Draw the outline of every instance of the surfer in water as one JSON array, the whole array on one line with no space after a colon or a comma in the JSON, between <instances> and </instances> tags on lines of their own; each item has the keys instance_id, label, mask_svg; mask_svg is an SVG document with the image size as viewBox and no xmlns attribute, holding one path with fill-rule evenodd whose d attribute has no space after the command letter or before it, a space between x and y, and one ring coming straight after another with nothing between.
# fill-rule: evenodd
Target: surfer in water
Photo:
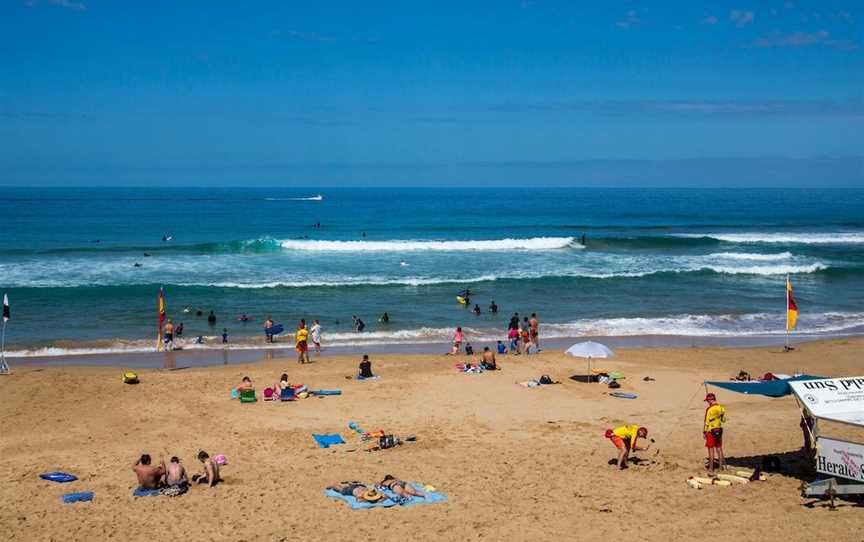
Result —
<instances>
[{"instance_id":1,"label":"surfer in water","mask_svg":"<svg viewBox=\"0 0 864 542\"><path fill-rule=\"evenodd\" d=\"M172 240L173 238L173 236L166 234L167 235L163 235L162 240L163 242L167 242Z\"/></svg>"},{"instance_id":2,"label":"surfer in water","mask_svg":"<svg viewBox=\"0 0 864 542\"><path fill-rule=\"evenodd\" d=\"M463 300L463 305L467 308L470 304L470 297L472 293L470 289L466 289L460 292L459 292L458 296L462 298Z\"/></svg>"}]
</instances>

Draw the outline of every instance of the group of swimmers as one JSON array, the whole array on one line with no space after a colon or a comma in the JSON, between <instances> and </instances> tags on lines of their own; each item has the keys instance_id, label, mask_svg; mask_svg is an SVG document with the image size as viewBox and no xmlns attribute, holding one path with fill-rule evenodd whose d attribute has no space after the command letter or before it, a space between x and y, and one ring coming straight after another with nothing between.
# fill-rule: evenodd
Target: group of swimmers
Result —
<instances>
[{"instance_id":1,"label":"group of swimmers","mask_svg":"<svg viewBox=\"0 0 864 542\"><path fill-rule=\"evenodd\" d=\"M189 489L190 482L185 469L177 456L171 457L170 462L167 466L161 457L160 462L154 465L151 456L145 453L141 455L132 468L137 477L139 489L148 490L162 490L166 494L175 496L184 493ZM200 450L197 456L203 467L202 474L192 476L191 482L213 487L222 480L219 471L219 463L210 457L208 453Z\"/></svg>"},{"instance_id":2,"label":"group of swimmers","mask_svg":"<svg viewBox=\"0 0 864 542\"><path fill-rule=\"evenodd\" d=\"M539 320L536 313L532 313L529 317L525 316L520 325L519 313L515 312L508 323L507 336L509 343L508 353L519 355L523 353L527 355L531 353L533 348L534 353L540 353ZM502 353L501 350L502 343L499 342L499 352Z\"/></svg>"}]
</instances>

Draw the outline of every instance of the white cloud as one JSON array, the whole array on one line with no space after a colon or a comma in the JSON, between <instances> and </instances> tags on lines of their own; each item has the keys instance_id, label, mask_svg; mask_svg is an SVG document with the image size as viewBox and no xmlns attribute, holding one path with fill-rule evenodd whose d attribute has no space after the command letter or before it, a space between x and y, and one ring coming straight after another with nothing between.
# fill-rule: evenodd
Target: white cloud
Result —
<instances>
[{"instance_id":1,"label":"white cloud","mask_svg":"<svg viewBox=\"0 0 864 542\"><path fill-rule=\"evenodd\" d=\"M752 11L735 10L731 10L729 14L729 20L738 27L742 27L754 22L755 16Z\"/></svg>"},{"instance_id":2,"label":"white cloud","mask_svg":"<svg viewBox=\"0 0 864 542\"><path fill-rule=\"evenodd\" d=\"M616 25L622 28L629 28L636 25L640 23L640 20L637 13L633 8L627 12L624 20L616 22Z\"/></svg>"},{"instance_id":3,"label":"white cloud","mask_svg":"<svg viewBox=\"0 0 864 542\"><path fill-rule=\"evenodd\" d=\"M69 9L77 10L82 11L87 9L87 5L82 2L77 2L73 0L49 0L50 4Z\"/></svg>"}]
</instances>

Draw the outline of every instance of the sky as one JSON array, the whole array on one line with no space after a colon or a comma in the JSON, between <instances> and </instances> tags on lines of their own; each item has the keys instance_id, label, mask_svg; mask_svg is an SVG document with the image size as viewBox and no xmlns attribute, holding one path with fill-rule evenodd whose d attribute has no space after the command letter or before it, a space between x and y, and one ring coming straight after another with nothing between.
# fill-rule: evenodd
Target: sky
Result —
<instances>
[{"instance_id":1,"label":"sky","mask_svg":"<svg viewBox=\"0 0 864 542\"><path fill-rule=\"evenodd\" d=\"M354 2L226 1L0 0L0 185L175 185L389 185L840 186L864 186L864 1L558 2L539 0Z\"/></svg>"}]
</instances>

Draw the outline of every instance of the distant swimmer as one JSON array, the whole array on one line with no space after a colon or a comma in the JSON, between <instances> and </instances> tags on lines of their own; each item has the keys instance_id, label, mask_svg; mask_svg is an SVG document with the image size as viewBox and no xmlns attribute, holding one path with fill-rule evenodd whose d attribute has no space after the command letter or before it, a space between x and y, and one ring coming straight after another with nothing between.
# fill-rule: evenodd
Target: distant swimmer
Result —
<instances>
[{"instance_id":1,"label":"distant swimmer","mask_svg":"<svg viewBox=\"0 0 864 542\"><path fill-rule=\"evenodd\" d=\"M400 266L405 267L409 266L410 264L404 261L401 261L400 264Z\"/></svg>"},{"instance_id":2,"label":"distant swimmer","mask_svg":"<svg viewBox=\"0 0 864 542\"><path fill-rule=\"evenodd\" d=\"M135 262L134 265L134 267L138 268L142 267L142 264L137 262Z\"/></svg>"},{"instance_id":3,"label":"distant swimmer","mask_svg":"<svg viewBox=\"0 0 864 542\"><path fill-rule=\"evenodd\" d=\"M481 313L481 308L480 310L479 304L475 304L473 309L472 310L472 311L474 314L479 316Z\"/></svg>"},{"instance_id":4,"label":"distant swimmer","mask_svg":"<svg viewBox=\"0 0 864 542\"><path fill-rule=\"evenodd\" d=\"M173 236L169 235L165 234L167 235L163 235L162 240L164 242L172 241L173 240Z\"/></svg>"},{"instance_id":5,"label":"distant swimmer","mask_svg":"<svg viewBox=\"0 0 864 542\"><path fill-rule=\"evenodd\" d=\"M182 311L184 313L190 313L192 310L191 306L185 306Z\"/></svg>"},{"instance_id":6,"label":"distant swimmer","mask_svg":"<svg viewBox=\"0 0 864 542\"><path fill-rule=\"evenodd\" d=\"M91 242L95 243L101 243L101 240L100 239L96 239Z\"/></svg>"},{"instance_id":7,"label":"distant swimmer","mask_svg":"<svg viewBox=\"0 0 864 542\"><path fill-rule=\"evenodd\" d=\"M203 316L203 311L199 309L197 310L196 311L196 316L200 317Z\"/></svg>"},{"instance_id":8,"label":"distant swimmer","mask_svg":"<svg viewBox=\"0 0 864 542\"><path fill-rule=\"evenodd\" d=\"M387 312L384 312L382 316L379 318L379 322L382 323L389 323L390 319L390 318Z\"/></svg>"},{"instance_id":9,"label":"distant swimmer","mask_svg":"<svg viewBox=\"0 0 864 542\"><path fill-rule=\"evenodd\" d=\"M150 253L146 252L144 252L143 255L145 257L150 257L151 255Z\"/></svg>"},{"instance_id":10,"label":"distant swimmer","mask_svg":"<svg viewBox=\"0 0 864 542\"><path fill-rule=\"evenodd\" d=\"M244 313L237 316L237 320L241 322L246 322L250 321L250 317L246 314Z\"/></svg>"},{"instance_id":11,"label":"distant swimmer","mask_svg":"<svg viewBox=\"0 0 864 542\"><path fill-rule=\"evenodd\" d=\"M586 241L586 235L584 234L582 234L581 239L581 243L583 246L587 246Z\"/></svg>"},{"instance_id":12,"label":"distant swimmer","mask_svg":"<svg viewBox=\"0 0 864 542\"><path fill-rule=\"evenodd\" d=\"M493 314L497 314L498 310L498 307L494 300L492 300L489 306L489 312Z\"/></svg>"},{"instance_id":13,"label":"distant swimmer","mask_svg":"<svg viewBox=\"0 0 864 542\"><path fill-rule=\"evenodd\" d=\"M208 316L208 322L211 326L215 324L217 319L213 310L211 310Z\"/></svg>"},{"instance_id":14,"label":"distant swimmer","mask_svg":"<svg viewBox=\"0 0 864 542\"><path fill-rule=\"evenodd\" d=\"M367 235L365 231L363 231L361 236L364 237L368 236Z\"/></svg>"}]
</instances>

